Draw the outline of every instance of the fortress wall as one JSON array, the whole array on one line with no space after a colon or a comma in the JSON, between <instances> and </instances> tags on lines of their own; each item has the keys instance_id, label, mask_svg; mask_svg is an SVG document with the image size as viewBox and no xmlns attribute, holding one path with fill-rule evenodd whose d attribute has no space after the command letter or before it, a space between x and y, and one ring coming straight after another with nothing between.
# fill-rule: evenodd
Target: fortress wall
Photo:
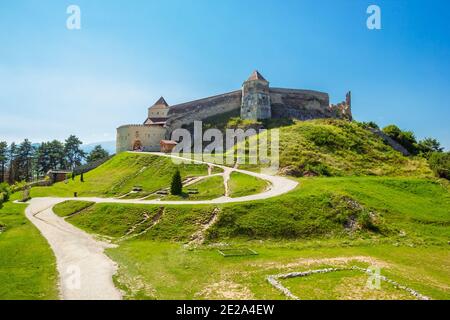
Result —
<instances>
[{"instance_id":1,"label":"fortress wall","mask_svg":"<svg viewBox=\"0 0 450 320\"><path fill-rule=\"evenodd\" d=\"M326 93L309 90L288 89L278 88L270 88L270 95L272 110L272 118L294 118L304 120L318 118L336 117L336 114L330 111L329 106L329 95Z\"/></svg>"},{"instance_id":2,"label":"fortress wall","mask_svg":"<svg viewBox=\"0 0 450 320\"><path fill-rule=\"evenodd\" d=\"M125 151L132 151L134 145L136 141L140 141L140 142L144 147L144 151L159 151L160 147L160 141L165 138L166 130L165 128L160 126L155 126L139 125L125 125L118 128L117 127L116 147L116 151L117 153Z\"/></svg>"},{"instance_id":3,"label":"fortress wall","mask_svg":"<svg viewBox=\"0 0 450 320\"><path fill-rule=\"evenodd\" d=\"M168 115L169 119L166 124L169 129L169 133L175 129L190 124L194 121L202 120L209 117L228 112L236 109L240 109L241 103L241 90L231 92L185 103L171 106Z\"/></svg>"}]
</instances>

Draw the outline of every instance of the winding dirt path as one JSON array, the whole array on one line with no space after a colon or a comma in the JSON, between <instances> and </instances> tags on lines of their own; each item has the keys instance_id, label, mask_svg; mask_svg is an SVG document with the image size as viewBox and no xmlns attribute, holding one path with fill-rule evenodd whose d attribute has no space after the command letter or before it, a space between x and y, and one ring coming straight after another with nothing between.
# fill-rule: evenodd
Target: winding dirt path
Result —
<instances>
[{"instance_id":1,"label":"winding dirt path","mask_svg":"<svg viewBox=\"0 0 450 320\"><path fill-rule=\"evenodd\" d=\"M237 198L232 198L225 196L216 199L199 201L170 201L106 198L93 198L89 197L69 198L34 198L30 200L26 212L27 218L38 228L49 243L56 257L58 271L60 278L60 293L62 299L74 299L87 300L94 299L103 300L122 299L121 293L113 284L112 277L117 269L116 264L103 253L105 249L114 245L96 240L88 234L72 225L53 213L52 208L58 203L68 200L84 200L99 203L146 204L157 204L188 205L233 203L260 200L278 196L294 189L298 183L285 177L268 175L214 164L201 161L192 161L195 163L206 164L210 167L219 167L223 169L224 182L227 190L228 179L232 172L238 172L259 178L270 182L270 188L261 193ZM177 158L186 160L188 159L161 153L150 153L154 155ZM214 219L209 223L214 223Z\"/></svg>"},{"instance_id":2,"label":"winding dirt path","mask_svg":"<svg viewBox=\"0 0 450 320\"><path fill-rule=\"evenodd\" d=\"M30 200L29 205L26 209L26 216L40 231L48 241L56 257L57 267L59 275L59 280L60 298L66 300L120 300L122 296L119 290L115 288L112 278L116 271L117 267L115 263L104 254L104 249L113 246L107 243L98 241L88 234L72 225L53 213L52 207L61 201L60 199L48 198L37 198Z\"/></svg>"}]
</instances>

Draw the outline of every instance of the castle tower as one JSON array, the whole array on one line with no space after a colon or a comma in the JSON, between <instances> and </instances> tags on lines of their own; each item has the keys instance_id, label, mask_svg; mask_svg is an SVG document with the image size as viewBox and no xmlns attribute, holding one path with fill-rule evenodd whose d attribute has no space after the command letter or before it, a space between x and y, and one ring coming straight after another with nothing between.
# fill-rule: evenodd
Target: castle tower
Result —
<instances>
[{"instance_id":1,"label":"castle tower","mask_svg":"<svg viewBox=\"0 0 450 320\"><path fill-rule=\"evenodd\" d=\"M241 119L257 120L266 119L271 118L271 107L269 87L269 83L259 72L255 70L248 79L248 80L243 83L242 88Z\"/></svg>"},{"instance_id":2,"label":"castle tower","mask_svg":"<svg viewBox=\"0 0 450 320\"><path fill-rule=\"evenodd\" d=\"M145 125L158 124L164 124L167 120L169 110L169 106L163 97L160 97L155 103L154 105L148 108L148 117L144 123Z\"/></svg>"}]
</instances>

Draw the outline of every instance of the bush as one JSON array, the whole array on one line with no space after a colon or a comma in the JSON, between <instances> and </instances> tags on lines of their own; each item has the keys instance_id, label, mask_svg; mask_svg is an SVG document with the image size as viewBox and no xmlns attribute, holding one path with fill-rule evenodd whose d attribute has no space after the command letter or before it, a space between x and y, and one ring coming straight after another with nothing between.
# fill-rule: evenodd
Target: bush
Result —
<instances>
[{"instance_id":1,"label":"bush","mask_svg":"<svg viewBox=\"0 0 450 320\"><path fill-rule=\"evenodd\" d=\"M174 174L172 178L171 187L171 194L174 195L182 195L182 181L180 173L178 169Z\"/></svg>"},{"instance_id":2,"label":"bush","mask_svg":"<svg viewBox=\"0 0 450 320\"><path fill-rule=\"evenodd\" d=\"M1 183L0 186L0 202L7 202L9 199L11 192L10 186L6 183Z\"/></svg>"},{"instance_id":3,"label":"bush","mask_svg":"<svg viewBox=\"0 0 450 320\"><path fill-rule=\"evenodd\" d=\"M305 133L306 138L317 146L320 147L325 147L332 150L334 149L338 149L342 148L346 146L346 141L332 130L326 127L318 128L314 127L310 127Z\"/></svg>"},{"instance_id":4,"label":"bush","mask_svg":"<svg viewBox=\"0 0 450 320\"><path fill-rule=\"evenodd\" d=\"M429 159L429 163L430 167L437 176L445 179L450 180L450 152L443 153L439 152L433 152L430 157Z\"/></svg>"},{"instance_id":5,"label":"bush","mask_svg":"<svg viewBox=\"0 0 450 320\"><path fill-rule=\"evenodd\" d=\"M378 229L376 225L374 223L373 219L371 215L368 211L363 211L358 218L358 221L362 229L367 230L374 231L378 231Z\"/></svg>"},{"instance_id":6,"label":"bush","mask_svg":"<svg viewBox=\"0 0 450 320\"><path fill-rule=\"evenodd\" d=\"M417 144L418 150L425 158L429 158L433 152L440 152L444 151L440 144L436 139L432 138L426 138L423 140L419 141L418 146Z\"/></svg>"},{"instance_id":7,"label":"bush","mask_svg":"<svg viewBox=\"0 0 450 320\"><path fill-rule=\"evenodd\" d=\"M411 131L403 131L395 125L389 125L382 129L384 133L396 141L400 144L412 154L417 154L418 150L417 141L413 132Z\"/></svg>"},{"instance_id":8,"label":"bush","mask_svg":"<svg viewBox=\"0 0 450 320\"><path fill-rule=\"evenodd\" d=\"M329 176L332 174L331 173L327 165L324 164L319 162L315 162L311 163L307 163L304 168L304 173L310 172L320 176Z\"/></svg>"},{"instance_id":9,"label":"bush","mask_svg":"<svg viewBox=\"0 0 450 320\"><path fill-rule=\"evenodd\" d=\"M371 121L367 122L363 122L357 123L360 127L367 129L368 128L379 129L379 127L375 122Z\"/></svg>"}]
</instances>

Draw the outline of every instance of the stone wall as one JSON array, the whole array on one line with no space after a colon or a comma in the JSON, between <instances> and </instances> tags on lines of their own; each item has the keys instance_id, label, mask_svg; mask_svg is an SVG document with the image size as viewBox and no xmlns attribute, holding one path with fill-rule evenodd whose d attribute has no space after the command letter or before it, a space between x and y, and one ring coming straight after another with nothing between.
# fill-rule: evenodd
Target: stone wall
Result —
<instances>
[{"instance_id":1,"label":"stone wall","mask_svg":"<svg viewBox=\"0 0 450 320\"><path fill-rule=\"evenodd\" d=\"M326 93L316 91L292 89L270 88L270 97L272 109L272 118L293 118L301 120L305 120L317 118L322 118L337 117L329 108L329 95Z\"/></svg>"},{"instance_id":2,"label":"stone wall","mask_svg":"<svg viewBox=\"0 0 450 320\"><path fill-rule=\"evenodd\" d=\"M132 151L135 145L139 144L143 147L143 151L159 151L160 147L160 141L165 138L166 132L166 128L161 126L153 125L125 125L118 128L117 127L116 147L116 151L117 153L125 151Z\"/></svg>"},{"instance_id":3,"label":"stone wall","mask_svg":"<svg viewBox=\"0 0 450 320\"><path fill-rule=\"evenodd\" d=\"M242 94L240 89L232 92L206 98L172 106L170 108L168 115L169 119L166 124L169 133L175 129L179 128L185 125L188 125L196 121L202 120L209 117L239 109L241 106L241 98Z\"/></svg>"}]
</instances>

